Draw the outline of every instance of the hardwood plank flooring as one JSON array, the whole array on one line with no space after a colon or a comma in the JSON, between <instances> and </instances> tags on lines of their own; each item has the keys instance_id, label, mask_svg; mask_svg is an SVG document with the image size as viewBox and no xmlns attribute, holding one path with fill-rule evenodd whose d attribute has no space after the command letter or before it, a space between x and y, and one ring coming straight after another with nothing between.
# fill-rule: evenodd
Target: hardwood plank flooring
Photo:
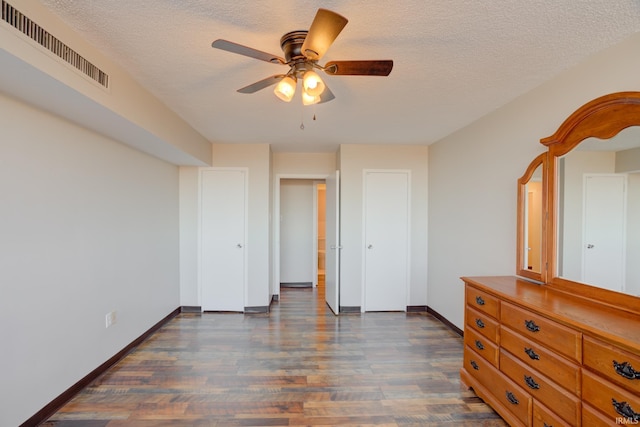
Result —
<instances>
[{"instance_id":1,"label":"hardwood plank flooring","mask_svg":"<svg viewBox=\"0 0 640 427\"><path fill-rule=\"evenodd\" d=\"M463 343L458 335L427 313L371 313L334 316L324 302L322 288L284 288L269 314L189 313L180 314L80 393L42 425L55 427L186 426L507 426L503 420L459 381Z\"/></svg>"}]
</instances>

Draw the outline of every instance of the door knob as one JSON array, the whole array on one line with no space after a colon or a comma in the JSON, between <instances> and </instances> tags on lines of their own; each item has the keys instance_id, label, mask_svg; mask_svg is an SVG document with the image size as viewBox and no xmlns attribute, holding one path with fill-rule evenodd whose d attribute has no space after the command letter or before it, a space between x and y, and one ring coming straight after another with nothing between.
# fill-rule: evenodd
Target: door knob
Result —
<instances>
[{"instance_id":1,"label":"door knob","mask_svg":"<svg viewBox=\"0 0 640 427\"><path fill-rule=\"evenodd\" d=\"M588 244L587 247L587 249L591 249L595 247L594 246L593 244Z\"/></svg>"},{"instance_id":2,"label":"door knob","mask_svg":"<svg viewBox=\"0 0 640 427\"><path fill-rule=\"evenodd\" d=\"M372 249L373 247L372 243L371 245L370 243L367 247L368 249Z\"/></svg>"},{"instance_id":3,"label":"door knob","mask_svg":"<svg viewBox=\"0 0 640 427\"><path fill-rule=\"evenodd\" d=\"M242 244L238 243L237 246L237 248L242 248L243 247Z\"/></svg>"}]
</instances>

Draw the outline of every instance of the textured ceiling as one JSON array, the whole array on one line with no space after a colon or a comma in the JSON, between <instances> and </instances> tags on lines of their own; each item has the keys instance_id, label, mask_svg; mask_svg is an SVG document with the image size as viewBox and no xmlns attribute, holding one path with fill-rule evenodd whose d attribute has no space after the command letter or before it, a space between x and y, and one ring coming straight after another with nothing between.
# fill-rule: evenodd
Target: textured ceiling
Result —
<instances>
[{"instance_id":1,"label":"textured ceiling","mask_svg":"<svg viewBox=\"0 0 640 427\"><path fill-rule=\"evenodd\" d=\"M334 151L340 143L430 144L499 107L595 53L640 31L640 0L457 0L339 1L287 0L270 1L218 0L40 0L48 8L117 63L210 141L216 143L270 143L275 151ZM275 98L271 87L250 95L235 90L271 75L286 72L288 68L211 48L211 41L221 38L281 56L279 38L288 31L308 29L319 6L346 16L350 21L321 61L356 59L394 59L394 69L389 77L322 76L337 98L325 104L303 107L298 98L287 104Z\"/></svg>"}]
</instances>

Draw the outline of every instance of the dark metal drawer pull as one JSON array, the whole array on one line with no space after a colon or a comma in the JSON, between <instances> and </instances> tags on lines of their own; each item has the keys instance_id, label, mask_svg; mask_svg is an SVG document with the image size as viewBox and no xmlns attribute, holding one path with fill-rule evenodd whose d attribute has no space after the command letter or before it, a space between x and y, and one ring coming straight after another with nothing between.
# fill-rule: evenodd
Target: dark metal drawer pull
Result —
<instances>
[{"instance_id":1,"label":"dark metal drawer pull","mask_svg":"<svg viewBox=\"0 0 640 427\"><path fill-rule=\"evenodd\" d=\"M485 305L485 303L484 299L480 296L476 296L476 298L475 299L477 304L483 306L481 305Z\"/></svg>"},{"instance_id":2,"label":"dark metal drawer pull","mask_svg":"<svg viewBox=\"0 0 640 427\"><path fill-rule=\"evenodd\" d=\"M640 379L640 372L634 370L634 369L629 362L625 362L619 363L613 359L613 366L617 374L627 379L633 380L634 379Z\"/></svg>"},{"instance_id":3,"label":"dark metal drawer pull","mask_svg":"<svg viewBox=\"0 0 640 427\"><path fill-rule=\"evenodd\" d=\"M484 350L485 347L484 346L481 341L477 340L476 339L475 344L476 348L480 350Z\"/></svg>"},{"instance_id":4,"label":"dark metal drawer pull","mask_svg":"<svg viewBox=\"0 0 640 427\"><path fill-rule=\"evenodd\" d=\"M540 386L532 377L525 375L524 378L526 384L529 388L534 389L539 389L540 387Z\"/></svg>"},{"instance_id":5,"label":"dark metal drawer pull","mask_svg":"<svg viewBox=\"0 0 640 427\"><path fill-rule=\"evenodd\" d=\"M524 322L527 329L532 332L536 332L540 331L540 327L532 320L525 320L525 322Z\"/></svg>"},{"instance_id":6,"label":"dark metal drawer pull","mask_svg":"<svg viewBox=\"0 0 640 427\"><path fill-rule=\"evenodd\" d=\"M475 321L476 325L480 328L484 328L485 326L484 322L480 319L478 317Z\"/></svg>"},{"instance_id":7,"label":"dark metal drawer pull","mask_svg":"<svg viewBox=\"0 0 640 427\"><path fill-rule=\"evenodd\" d=\"M525 347L524 352L533 360L540 360L540 357L533 349Z\"/></svg>"},{"instance_id":8,"label":"dark metal drawer pull","mask_svg":"<svg viewBox=\"0 0 640 427\"><path fill-rule=\"evenodd\" d=\"M545 422L543 423L544 427L554 427L551 425L545 424L547 423Z\"/></svg>"},{"instance_id":9,"label":"dark metal drawer pull","mask_svg":"<svg viewBox=\"0 0 640 427\"><path fill-rule=\"evenodd\" d=\"M612 402L613 406L617 413L630 420L634 422L640 422L640 413L636 413L626 401L619 402L614 398L612 398Z\"/></svg>"},{"instance_id":10,"label":"dark metal drawer pull","mask_svg":"<svg viewBox=\"0 0 640 427\"><path fill-rule=\"evenodd\" d=\"M507 400L511 403L515 405L519 404L519 401L512 392L508 391L506 393Z\"/></svg>"},{"instance_id":11,"label":"dark metal drawer pull","mask_svg":"<svg viewBox=\"0 0 640 427\"><path fill-rule=\"evenodd\" d=\"M478 365L475 361L472 360L470 363L474 370L478 370L480 369Z\"/></svg>"}]
</instances>

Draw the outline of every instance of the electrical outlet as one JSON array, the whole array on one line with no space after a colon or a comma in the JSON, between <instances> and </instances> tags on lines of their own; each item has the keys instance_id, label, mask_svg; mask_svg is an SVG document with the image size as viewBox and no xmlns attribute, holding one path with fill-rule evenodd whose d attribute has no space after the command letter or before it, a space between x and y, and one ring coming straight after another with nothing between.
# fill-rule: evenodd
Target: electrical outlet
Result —
<instances>
[{"instance_id":1,"label":"electrical outlet","mask_svg":"<svg viewBox=\"0 0 640 427\"><path fill-rule=\"evenodd\" d=\"M114 311L107 313L105 316L105 327L108 328L114 324L115 324L117 319L116 316L116 311Z\"/></svg>"}]
</instances>

